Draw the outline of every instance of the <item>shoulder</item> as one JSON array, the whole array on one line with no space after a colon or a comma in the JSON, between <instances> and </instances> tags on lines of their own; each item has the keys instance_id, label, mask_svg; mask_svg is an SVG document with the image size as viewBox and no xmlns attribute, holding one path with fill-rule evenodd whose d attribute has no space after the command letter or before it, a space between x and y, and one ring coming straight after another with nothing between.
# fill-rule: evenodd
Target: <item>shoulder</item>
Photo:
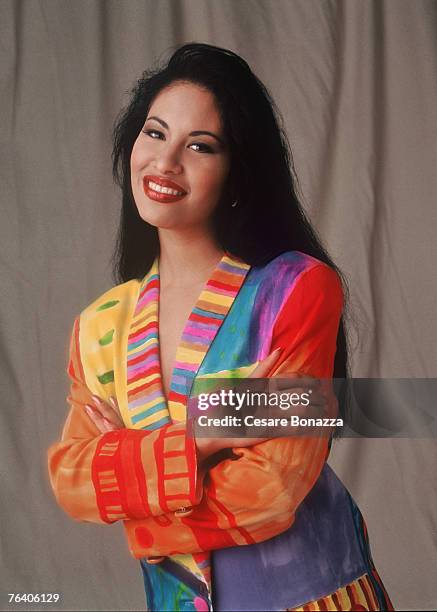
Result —
<instances>
[{"instance_id":1,"label":"shoulder","mask_svg":"<svg viewBox=\"0 0 437 612\"><path fill-rule=\"evenodd\" d=\"M276 262L278 272L281 265L286 271L281 278L281 300L276 314L274 334L284 334L291 342L291 338L317 338L317 343L328 334L336 337L339 321L343 312L344 300L342 283L338 273L331 267L318 259L299 252L296 259L285 252L279 259L283 258L283 262Z\"/></svg>"},{"instance_id":2,"label":"shoulder","mask_svg":"<svg viewBox=\"0 0 437 612\"><path fill-rule=\"evenodd\" d=\"M289 326L293 320L296 324L310 313L318 312L317 317L331 315L335 318L342 312L344 303L342 283L339 276L335 270L320 260L299 251L288 251L271 260L266 265L252 268L247 282L252 286L253 304L253 315L256 320L277 324L281 321L285 326Z\"/></svg>"},{"instance_id":3,"label":"shoulder","mask_svg":"<svg viewBox=\"0 0 437 612\"><path fill-rule=\"evenodd\" d=\"M328 265L318 259L300 251L287 251L278 256L263 266L253 268L251 272L252 279L261 285L273 291L283 293L285 297L298 287L304 285L320 291L331 291L342 294L342 286L340 278L336 271Z\"/></svg>"}]
</instances>

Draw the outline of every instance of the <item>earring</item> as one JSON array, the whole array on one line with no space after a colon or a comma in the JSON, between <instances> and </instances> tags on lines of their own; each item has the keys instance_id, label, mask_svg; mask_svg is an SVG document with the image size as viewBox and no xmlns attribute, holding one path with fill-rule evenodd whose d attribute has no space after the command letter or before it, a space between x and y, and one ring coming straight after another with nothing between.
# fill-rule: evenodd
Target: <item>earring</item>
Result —
<instances>
[{"instance_id":1,"label":"earring","mask_svg":"<svg viewBox=\"0 0 437 612\"><path fill-rule=\"evenodd\" d=\"M234 208L238 205L238 200L236 200L232 203L231 207Z\"/></svg>"}]
</instances>

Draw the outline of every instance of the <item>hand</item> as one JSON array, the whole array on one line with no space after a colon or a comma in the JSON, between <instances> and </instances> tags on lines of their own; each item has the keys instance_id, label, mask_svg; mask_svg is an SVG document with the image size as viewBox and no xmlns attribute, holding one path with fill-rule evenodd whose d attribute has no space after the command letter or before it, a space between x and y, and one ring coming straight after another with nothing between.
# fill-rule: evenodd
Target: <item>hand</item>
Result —
<instances>
[{"instance_id":1,"label":"hand","mask_svg":"<svg viewBox=\"0 0 437 612\"><path fill-rule=\"evenodd\" d=\"M261 414L266 411L266 407L261 407L260 416L277 417L285 417L289 414L307 418L337 417L338 411L338 403L331 379L321 379L295 371L289 372L281 366L278 373L272 375L266 380L267 384L263 390L267 392L270 397L274 395L279 396L283 395L290 397L293 393L293 405L283 409L279 406L267 406L267 413ZM269 372L274 371L274 365L281 353L281 349L277 349L262 361L258 365L249 377L261 379L266 378ZM305 403L297 403L296 394L302 399L303 394L307 394ZM291 430L295 431L298 429L291 426Z\"/></svg>"},{"instance_id":2,"label":"hand","mask_svg":"<svg viewBox=\"0 0 437 612\"><path fill-rule=\"evenodd\" d=\"M85 409L86 413L102 434L103 433L124 428L124 424L121 415L116 398L114 397L110 397L108 402L104 401L96 395L92 395L93 400L93 404L86 404Z\"/></svg>"},{"instance_id":3,"label":"hand","mask_svg":"<svg viewBox=\"0 0 437 612\"><path fill-rule=\"evenodd\" d=\"M225 437L216 438L195 436L196 447L198 460L200 462L204 461L212 455L226 448L239 447L249 447L266 440L269 438L254 438L240 437L242 438L233 437L229 438ZM248 378L264 378L272 368L279 357L281 352L278 348L260 362Z\"/></svg>"},{"instance_id":4,"label":"hand","mask_svg":"<svg viewBox=\"0 0 437 612\"><path fill-rule=\"evenodd\" d=\"M285 373L283 372L268 379L266 392L268 392L270 399L273 395L278 397L277 406L269 406L266 416L273 417L284 417L290 414L306 418L313 418L336 417L338 410L338 401L333 388L332 380L328 379L321 380L317 378L297 372L291 372ZM293 399L292 405L279 407L281 398L285 401L286 398ZM298 402L298 398L305 401Z\"/></svg>"},{"instance_id":5,"label":"hand","mask_svg":"<svg viewBox=\"0 0 437 612\"><path fill-rule=\"evenodd\" d=\"M296 394L308 394L309 401L308 405L300 404L290 406L288 410L283 410L279 407L260 407L259 411L255 410L257 418L263 416L283 418L292 414L304 418L336 417L338 410L338 404L331 381L327 380L320 381L316 378L296 372L283 372L271 376L260 391L267 391L269 395ZM274 430L272 435L264 437L221 437L217 438L207 437L195 437L199 462L203 460L225 448L248 447L276 437L284 437L288 435L295 435L300 432L304 434L310 432L313 428L308 427L302 428L291 426ZM274 371L274 366L281 353L281 349L277 349L266 358L262 360L248 378L265 379L271 371Z\"/></svg>"}]
</instances>

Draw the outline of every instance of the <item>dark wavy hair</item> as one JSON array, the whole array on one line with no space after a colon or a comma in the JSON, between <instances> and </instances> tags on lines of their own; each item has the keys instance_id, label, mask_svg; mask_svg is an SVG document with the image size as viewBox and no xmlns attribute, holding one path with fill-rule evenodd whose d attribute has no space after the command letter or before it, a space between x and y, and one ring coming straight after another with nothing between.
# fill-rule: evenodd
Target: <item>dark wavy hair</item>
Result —
<instances>
[{"instance_id":1,"label":"dark wavy hair","mask_svg":"<svg viewBox=\"0 0 437 612\"><path fill-rule=\"evenodd\" d=\"M118 237L114 257L114 275L117 283L145 276L159 251L158 229L142 220L136 207L131 188L130 159L133 146L155 97L166 87L176 81L191 82L207 89L214 95L220 113L231 158L229 177L221 198L213 214L212 227L217 242L224 250L254 266L262 266L285 251L298 250L313 256L327 264L337 272L341 278L346 299L348 294L346 282L341 272L332 261L306 216L297 197L297 178L287 137L283 129L279 113L267 89L252 71L244 59L231 51L207 44L191 43L182 46L176 50L165 65L144 73L133 89L130 102L117 119L113 135L113 176L122 191L122 206ZM348 373L345 327L342 317L338 332L334 371L334 377L346 378ZM230 205L235 200L239 200L236 208Z\"/></svg>"}]
</instances>

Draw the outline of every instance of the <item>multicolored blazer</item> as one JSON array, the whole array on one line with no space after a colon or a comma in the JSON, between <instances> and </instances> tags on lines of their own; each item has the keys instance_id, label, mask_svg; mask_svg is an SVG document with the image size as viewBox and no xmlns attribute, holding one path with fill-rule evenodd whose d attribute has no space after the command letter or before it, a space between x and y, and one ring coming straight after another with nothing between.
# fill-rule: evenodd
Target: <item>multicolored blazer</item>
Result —
<instances>
[{"instance_id":1,"label":"multicolored blazer","mask_svg":"<svg viewBox=\"0 0 437 612\"><path fill-rule=\"evenodd\" d=\"M187 407L195 380L202 376L223 378L248 376L262 359L280 346L283 350L272 374L298 372L321 378L332 377L337 334L343 301L341 284L335 271L311 256L295 251L280 255L263 267L252 267L229 255L224 255L204 287L188 319L177 350L168 399L163 393L159 355L159 266L157 260L145 278L117 285L84 310L75 322L71 342L68 372L71 379L70 408L61 439L49 449L49 473L56 498L65 511L76 520L107 523L123 520L131 555L141 560L149 610L275 610L294 609L379 610L392 608L371 560L361 515L342 484L327 466L328 441L327 437L294 437L274 439L249 447L232 449L234 454L204 472L198 469L195 443L187 416ZM84 411L85 404L92 403L92 393L106 400L116 395L126 428L101 434Z\"/></svg>"}]
</instances>

